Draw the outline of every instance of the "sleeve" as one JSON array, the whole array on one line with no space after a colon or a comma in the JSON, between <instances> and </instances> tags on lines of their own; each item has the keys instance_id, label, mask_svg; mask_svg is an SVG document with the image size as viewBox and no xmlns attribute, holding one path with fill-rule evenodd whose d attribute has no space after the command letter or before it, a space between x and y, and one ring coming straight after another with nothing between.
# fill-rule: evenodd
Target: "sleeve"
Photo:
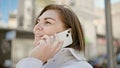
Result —
<instances>
[{"instance_id":1,"label":"sleeve","mask_svg":"<svg viewBox=\"0 0 120 68\"><path fill-rule=\"evenodd\" d=\"M16 68L42 68L43 62L35 58L26 58L21 60L17 63Z\"/></svg>"},{"instance_id":2,"label":"sleeve","mask_svg":"<svg viewBox=\"0 0 120 68\"><path fill-rule=\"evenodd\" d=\"M71 61L73 62L68 62L64 64L63 64L61 68L93 68L88 62L84 61Z\"/></svg>"}]
</instances>

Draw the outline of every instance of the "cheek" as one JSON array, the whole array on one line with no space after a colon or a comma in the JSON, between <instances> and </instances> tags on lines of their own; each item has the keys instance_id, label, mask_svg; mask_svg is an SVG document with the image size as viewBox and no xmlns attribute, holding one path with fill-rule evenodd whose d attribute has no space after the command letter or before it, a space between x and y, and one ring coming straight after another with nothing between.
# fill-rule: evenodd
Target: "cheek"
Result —
<instances>
[{"instance_id":1,"label":"cheek","mask_svg":"<svg viewBox=\"0 0 120 68\"><path fill-rule=\"evenodd\" d=\"M44 29L45 34L49 35L53 35L54 34L65 30L65 28L61 26L62 27L58 26L52 26L54 27L49 27Z\"/></svg>"},{"instance_id":2,"label":"cheek","mask_svg":"<svg viewBox=\"0 0 120 68\"><path fill-rule=\"evenodd\" d=\"M54 34L55 33L57 32L53 29L54 30L50 29L48 29L44 31L45 33L46 34L50 36Z\"/></svg>"},{"instance_id":3,"label":"cheek","mask_svg":"<svg viewBox=\"0 0 120 68\"><path fill-rule=\"evenodd\" d=\"M50 36L57 32L56 29L57 28L53 26L49 26L49 27L44 28L44 30L43 30L45 34Z\"/></svg>"}]
</instances>

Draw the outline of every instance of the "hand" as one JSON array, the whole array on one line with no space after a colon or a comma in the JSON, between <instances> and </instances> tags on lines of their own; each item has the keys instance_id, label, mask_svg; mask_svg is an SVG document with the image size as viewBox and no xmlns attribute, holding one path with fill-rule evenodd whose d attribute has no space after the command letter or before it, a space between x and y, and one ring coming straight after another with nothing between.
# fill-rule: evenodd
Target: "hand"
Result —
<instances>
[{"instance_id":1,"label":"hand","mask_svg":"<svg viewBox=\"0 0 120 68\"><path fill-rule=\"evenodd\" d=\"M40 60L44 63L45 62L51 58L61 49L63 42L64 41L59 40L58 36L55 34L55 35L51 37L46 35L43 36L41 40L40 40L38 45L31 51L30 57L32 57L36 58Z\"/></svg>"}]
</instances>

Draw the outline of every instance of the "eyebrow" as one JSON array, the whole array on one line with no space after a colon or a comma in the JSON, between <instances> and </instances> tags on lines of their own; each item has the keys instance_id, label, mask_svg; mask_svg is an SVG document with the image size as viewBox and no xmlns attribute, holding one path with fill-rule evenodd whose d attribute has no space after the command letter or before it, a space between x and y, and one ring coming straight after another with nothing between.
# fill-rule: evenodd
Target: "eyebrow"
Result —
<instances>
[{"instance_id":1,"label":"eyebrow","mask_svg":"<svg viewBox=\"0 0 120 68\"><path fill-rule=\"evenodd\" d=\"M54 20L54 21L56 20L50 17L46 17L45 20L50 19Z\"/></svg>"}]
</instances>

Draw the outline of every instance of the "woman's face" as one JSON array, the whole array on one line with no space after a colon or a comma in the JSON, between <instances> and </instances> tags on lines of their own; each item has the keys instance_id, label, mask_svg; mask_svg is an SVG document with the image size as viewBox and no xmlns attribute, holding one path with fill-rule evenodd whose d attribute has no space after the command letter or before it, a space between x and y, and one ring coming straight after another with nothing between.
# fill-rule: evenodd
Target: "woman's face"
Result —
<instances>
[{"instance_id":1,"label":"woman's face","mask_svg":"<svg viewBox=\"0 0 120 68\"><path fill-rule=\"evenodd\" d=\"M54 34L55 33L61 32L61 31L65 30L65 26L63 22L61 20L58 12L54 10L48 10L46 11L39 17L38 22L35 26L33 31L35 36L35 38L34 42L38 42L41 38L43 35L47 35L50 36Z\"/></svg>"}]
</instances>

